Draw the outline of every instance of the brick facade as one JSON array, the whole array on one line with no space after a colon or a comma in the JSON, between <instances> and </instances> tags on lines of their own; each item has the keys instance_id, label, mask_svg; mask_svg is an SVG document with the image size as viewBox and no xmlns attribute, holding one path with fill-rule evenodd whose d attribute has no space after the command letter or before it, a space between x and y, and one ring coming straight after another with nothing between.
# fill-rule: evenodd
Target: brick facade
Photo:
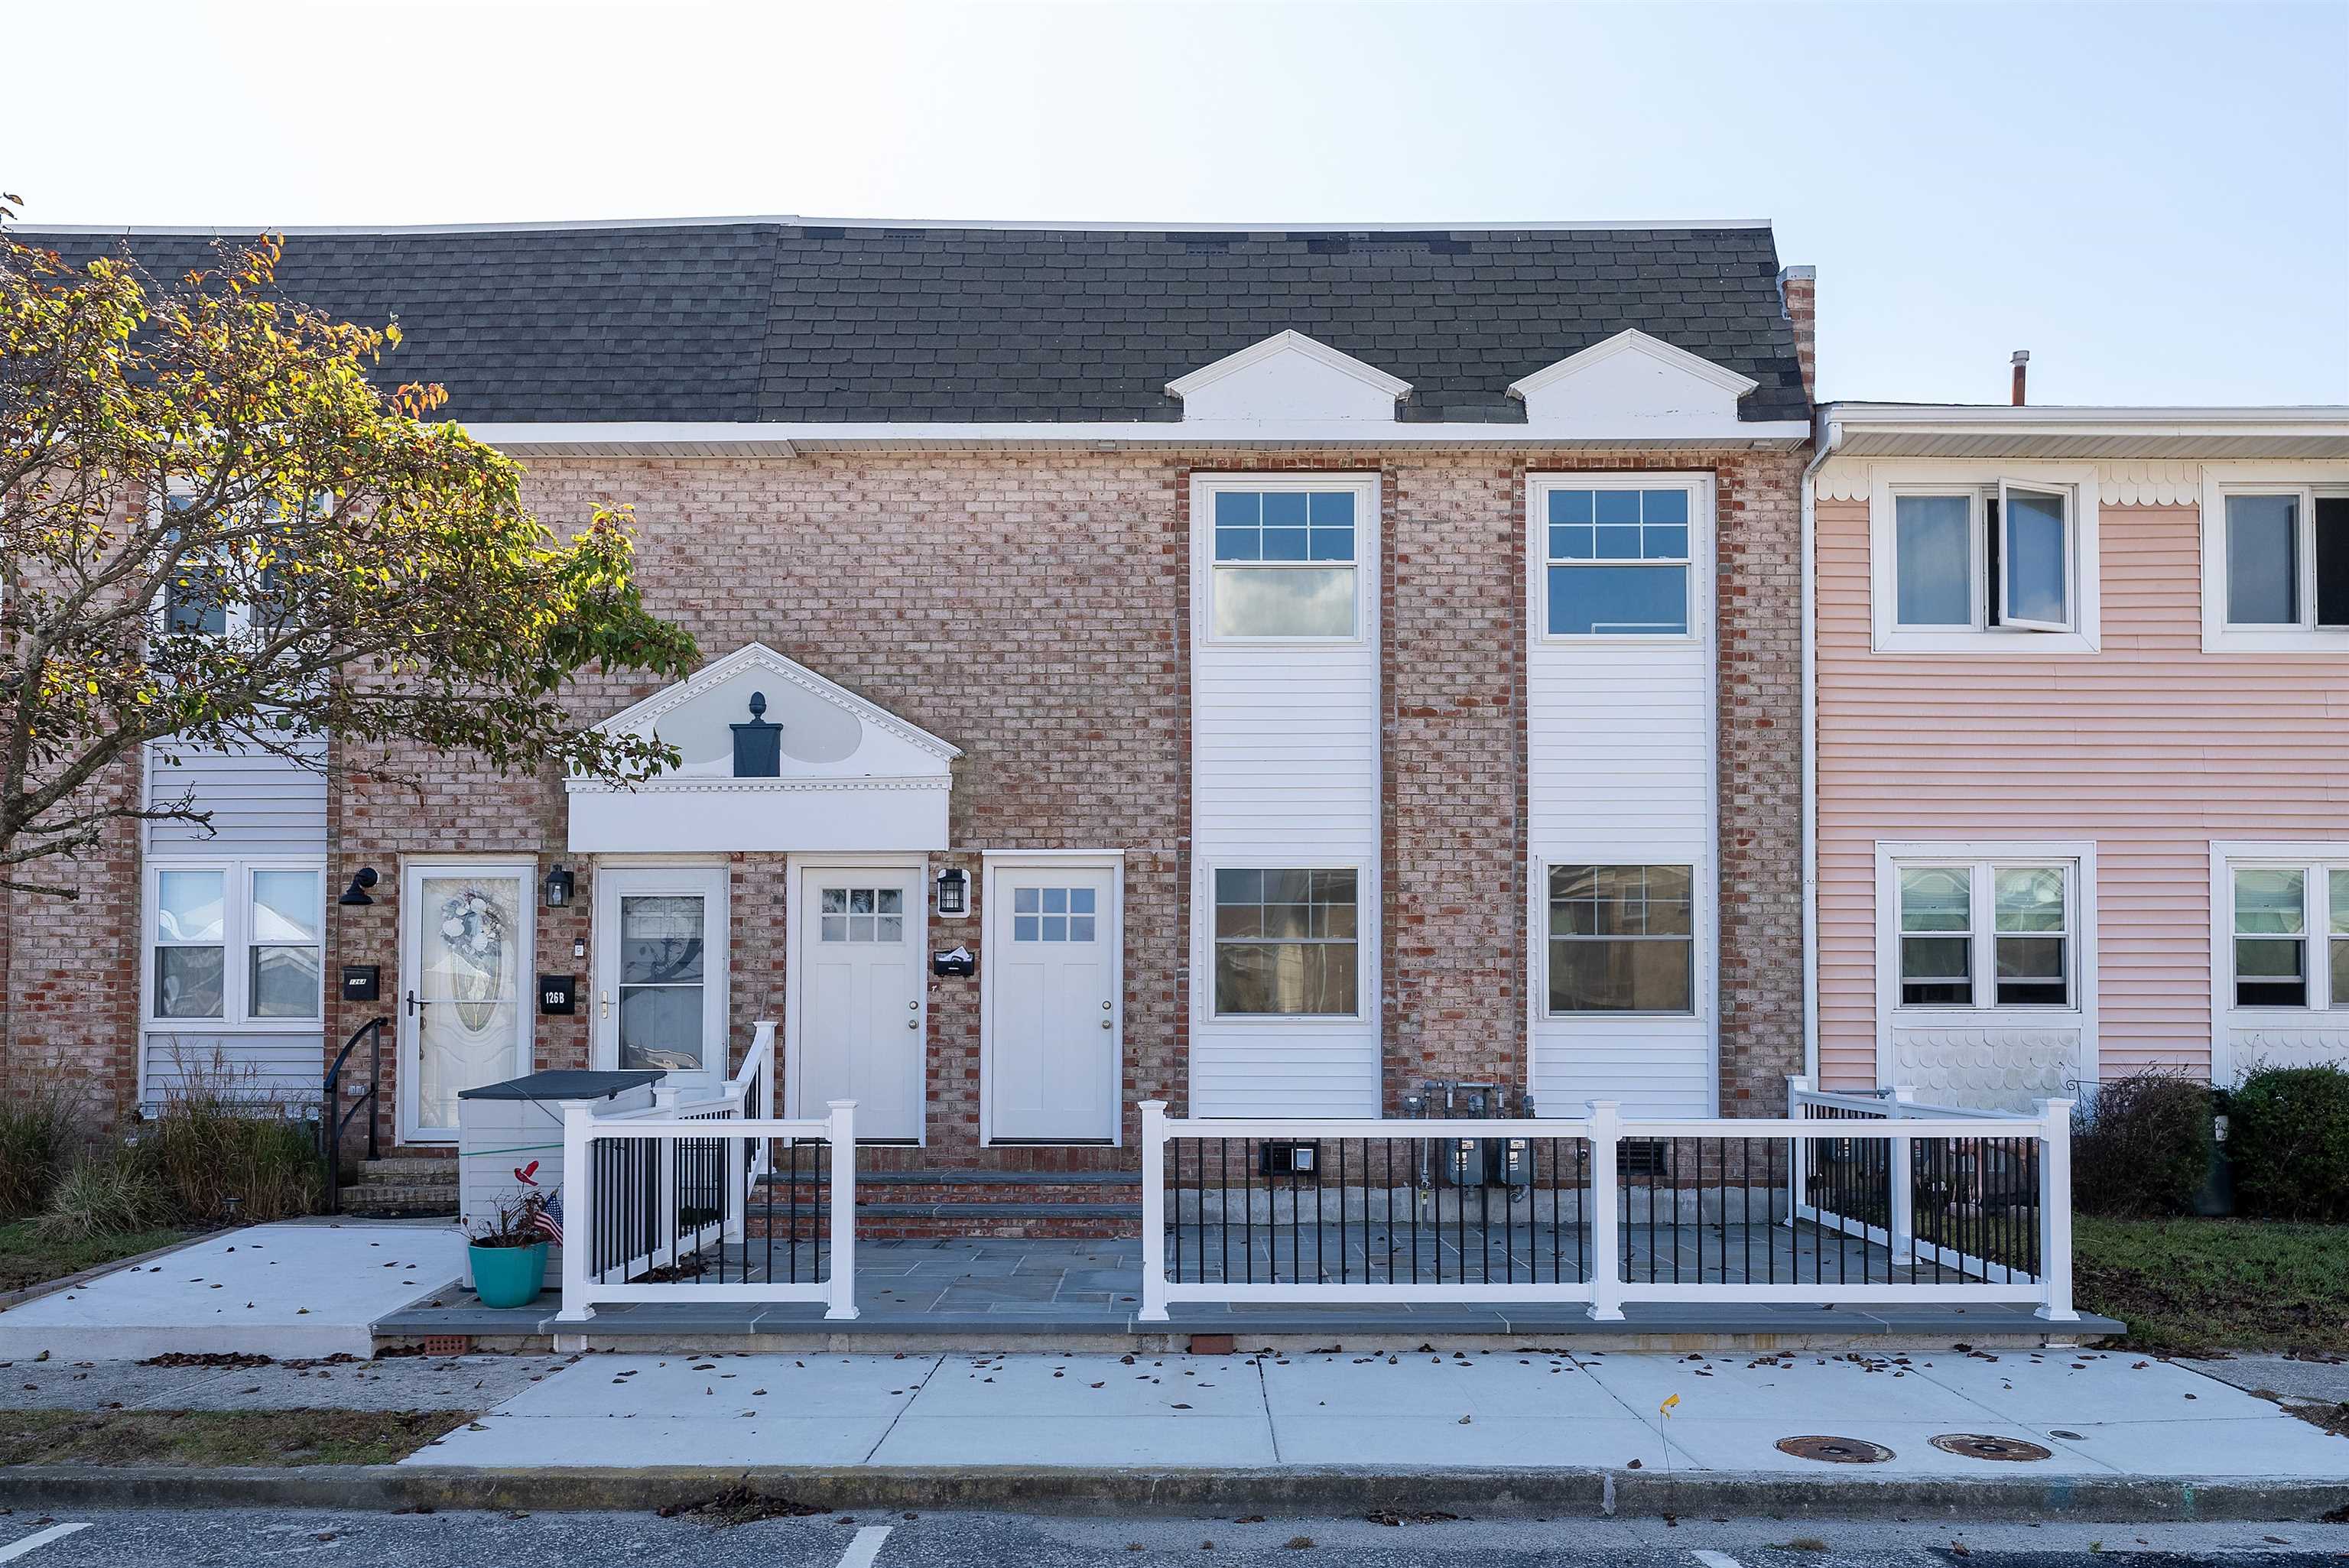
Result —
<instances>
[{"instance_id":1,"label":"brick facade","mask_svg":"<svg viewBox=\"0 0 2349 1568\"><path fill-rule=\"evenodd\" d=\"M973 874L975 915L929 933L972 947L985 974L983 849L1114 849L1125 852L1125 1150L978 1150L979 979L930 978L928 1150L885 1155L889 1162L1039 1168L1130 1162L1135 1101L1185 1102L1189 854L1188 476L1194 469L1381 469L1385 1059L1388 1100L1427 1076L1524 1080L1526 1061L1526 471L1592 468L1709 469L1717 472L1722 1102L1725 1112L1768 1111L1777 1077L1801 1064L1798 453L1733 450L1617 453L1393 451L880 452L764 459L533 460L529 500L557 529L583 520L597 500L634 504L647 605L688 626L712 660L756 639L958 746L946 863ZM586 974L571 944L588 940L595 866L564 851L564 794L554 776L501 780L468 764L405 762L420 791L344 756L329 811L328 1049L404 994L398 942L402 856L474 854L573 866L578 885L567 909L537 911L537 968ZM129 826L119 848L80 868L98 893L61 918L15 903L7 934L9 1060L62 1047L127 1105L136 1076L139 886ZM782 857L733 857L731 1019L738 1053L756 1019L783 1020L788 947ZM575 1018L533 1018L539 1066L585 1065L593 997ZM591 675L574 687L575 711L597 719L652 693L656 683ZM382 965L384 1003L340 1005L331 981L350 962ZM380 872L370 908L336 908L331 901L360 866Z\"/></svg>"}]
</instances>

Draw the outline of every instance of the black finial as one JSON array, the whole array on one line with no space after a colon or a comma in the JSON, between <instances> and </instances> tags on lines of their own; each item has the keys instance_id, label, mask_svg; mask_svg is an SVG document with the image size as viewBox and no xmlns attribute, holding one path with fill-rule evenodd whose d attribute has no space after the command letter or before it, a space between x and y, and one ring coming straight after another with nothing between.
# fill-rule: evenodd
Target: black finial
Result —
<instances>
[{"instance_id":1,"label":"black finial","mask_svg":"<svg viewBox=\"0 0 2349 1568\"><path fill-rule=\"evenodd\" d=\"M762 691L754 691L750 698L749 710L754 720L761 719L767 709L767 701Z\"/></svg>"}]
</instances>

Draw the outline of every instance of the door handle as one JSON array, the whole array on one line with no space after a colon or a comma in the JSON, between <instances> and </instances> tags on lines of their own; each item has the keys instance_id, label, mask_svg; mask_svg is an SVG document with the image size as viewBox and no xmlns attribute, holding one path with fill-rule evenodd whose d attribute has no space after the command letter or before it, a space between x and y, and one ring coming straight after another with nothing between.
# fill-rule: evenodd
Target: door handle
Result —
<instances>
[{"instance_id":1,"label":"door handle","mask_svg":"<svg viewBox=\"0 0 2349 1568\"><path fill-rule=\"evenodd\" d=\"M419 999L414 991L410 990L406 994L405 1007L408 1015L420 1018L424 1011L430 1004L429 1000Z\"/></svg>"},{"instance_id":2,"label":"door handle","mask_svg":"<svg viewBox=\"0 0 2349 1568\"><path fill-rule=\"evenodd\" d=\"M610 1014L610 1005L608 990L599 994L601 1011L601 1016L607 1018Z\"/></svg>"}]
</instances>

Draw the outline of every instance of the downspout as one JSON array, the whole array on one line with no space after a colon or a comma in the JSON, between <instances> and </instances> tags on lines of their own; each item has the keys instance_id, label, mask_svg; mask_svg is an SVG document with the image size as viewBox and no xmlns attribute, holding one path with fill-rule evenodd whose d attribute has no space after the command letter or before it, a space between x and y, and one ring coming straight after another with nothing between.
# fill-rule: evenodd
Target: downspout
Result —
<instances>
[{"instance_id":1,"label":"downspout","mask_svg":"<svg viewBox=\"0 0 2349 1568\"><path fill-rule=\"evenodd\" d=\"M1815 1086L1819 1075L1819 955L1817 759L1816 478L1822 466L1834 455L1843 438L1842 424L1821 412L1815 427L1815 454L1802 474L1800 489L1800 562L1802 730L1801 817L1804 1072Z\"/></svg>"}]
</instances>

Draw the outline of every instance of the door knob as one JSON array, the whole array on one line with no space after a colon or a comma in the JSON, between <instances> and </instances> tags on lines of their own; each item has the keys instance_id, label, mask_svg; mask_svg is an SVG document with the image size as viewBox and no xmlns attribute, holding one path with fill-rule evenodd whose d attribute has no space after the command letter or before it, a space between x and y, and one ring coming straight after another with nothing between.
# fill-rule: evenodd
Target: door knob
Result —
<instances>
[{"instance_id":1,"label":"door knob","mask_svg":"<svg viewBox=\"0 0 2349 1568\"><path fill-rule=\"evenodd\" d=\"M920 1026L918 1018L909 1018L907 1026L909 1029L916 1029Z\"/></svg>"},{"instance_id":2,"label":"door knob","mask_svg":"<svg viewBox=\"0 0 2349 1568\"><path fill-rule=\"evenodd\" d=\"M1101 1022L1101 1027L1104 1030L1108 1030L1112 1028L1112 1023L1111 1019L1105 1018Z\"/></svg>"}]
</instances>

